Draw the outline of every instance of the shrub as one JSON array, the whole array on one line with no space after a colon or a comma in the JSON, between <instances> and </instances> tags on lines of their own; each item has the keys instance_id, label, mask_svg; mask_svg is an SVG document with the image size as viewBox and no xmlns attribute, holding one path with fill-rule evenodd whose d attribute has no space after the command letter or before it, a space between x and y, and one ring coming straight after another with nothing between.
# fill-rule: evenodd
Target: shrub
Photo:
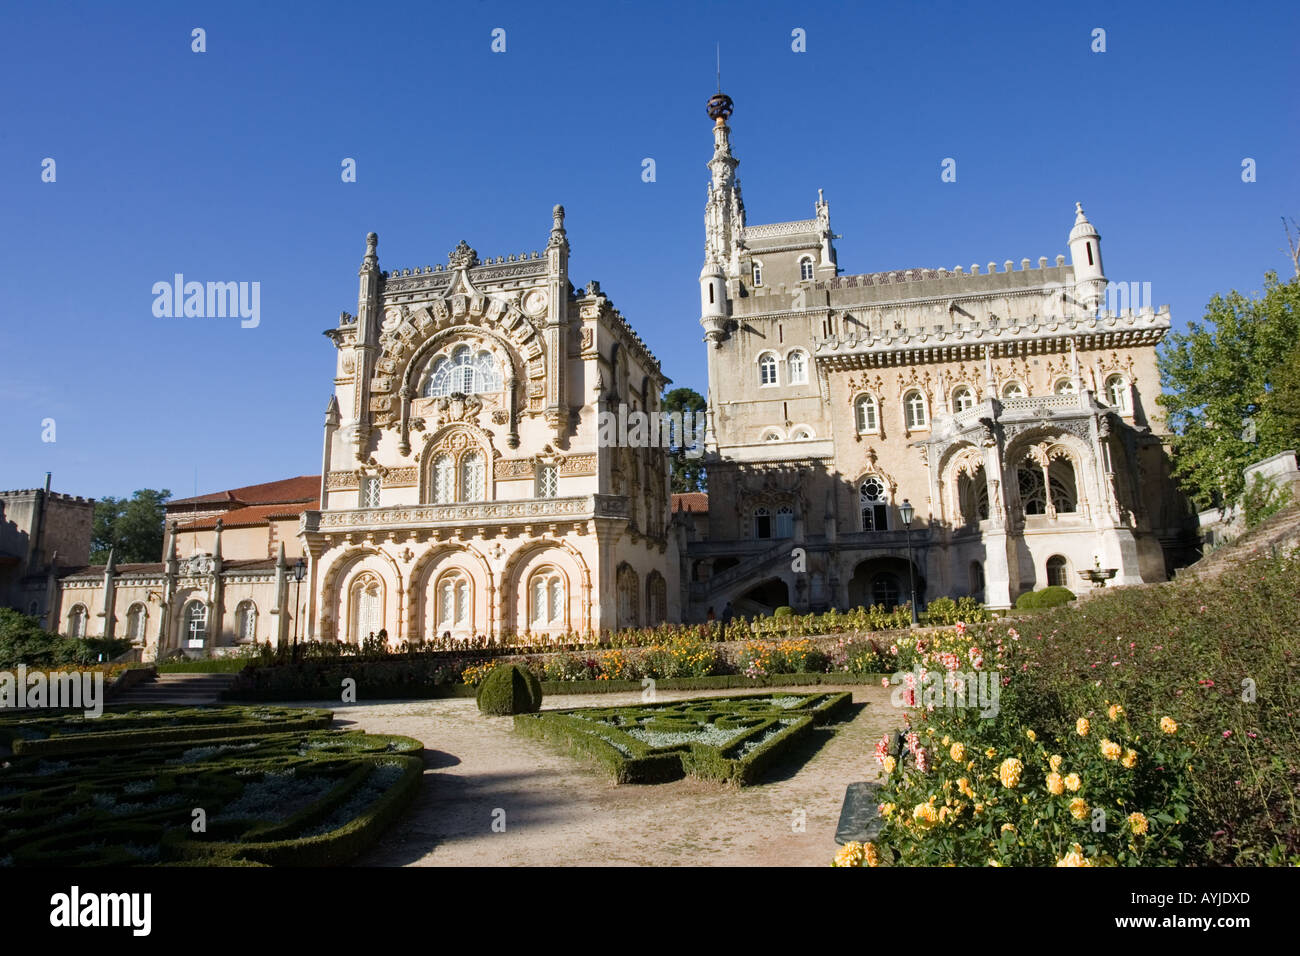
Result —
<instances>
[{"instance_id":1,"label":"shrub","mask_svg":"<svg viewBox=\"0 0 1300 956\"><path fill-rule=\"evenodd\" d=\"M780 606L775 609L774 613L774 617L781 618L788 617L794 614L793 608L789 606Z\"/></svg>"},{"instance_id":2,"label":"shrub","mask_svg":"<svg viewBox=\"0 0 1300 956\"><path fill-rule=\"evenodd\" d=\"M536 712L541 708L542 692L538 679L526 669L515 664L496 667L483 679L478 692L477 701L480 711L486 714L502 716Z\"/></svg>"},{"instance_id":3,"label":"shrub","mask_svg":"<svg viewBox=\"0 0 1300 956\"><path fill-rule=\"evenodd\" d=\"M1242 502L1243 517L1247 530L1252 529L1293 502L1293 497L1289 488L1279 488L1271 481L1257 474L1243 495Z\"/></svg>"},{"instance_id":4,"label":"shrub","mask_svg":"<svg viewBox=\"0 0 1300 956\"><path fill-rule=\"evenodd\" d=\"M1016 608L1021 610L1051 608L1062 606L1076 599L1075 595L1069 589L1062 586L1050 586L1039 591L1028 592L1020 596L1016 602Z\"/></svg>"}]
</instances>

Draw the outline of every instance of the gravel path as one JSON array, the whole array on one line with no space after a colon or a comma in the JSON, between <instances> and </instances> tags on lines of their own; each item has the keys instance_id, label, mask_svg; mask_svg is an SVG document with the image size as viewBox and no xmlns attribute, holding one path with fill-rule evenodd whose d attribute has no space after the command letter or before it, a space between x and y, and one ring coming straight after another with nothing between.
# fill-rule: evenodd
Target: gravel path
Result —
<instances>
[{"instance_id":1,"label":"gravel path","mask_svg":"<svg viewBox=\"0 0 1300 956\"><path fill-rule=\"evenodd\" d=\"M737 789L691 778L655 785L616 785L596 763L564 754L555 744L515 736L511 719L480 716L472 698L344 705L328 702L310 704L335 710L336 726L407 735L425 742L427 767L424 785L409 810L357 864L379 866L408 865L828 865L837 848L833 836L848 783L877 778L872 749L880 735L898 725L898 715L881 686L806 689L853 691L856 713L831 728L819 728L808 752L772 769L760 785ZM552 696L543 709L639 704L639 693ZM659 701L744 693L733 690L710 692L659 692ZM802 811L803 832L795 831L796 811Z\"/></svg>"}]
</instances>

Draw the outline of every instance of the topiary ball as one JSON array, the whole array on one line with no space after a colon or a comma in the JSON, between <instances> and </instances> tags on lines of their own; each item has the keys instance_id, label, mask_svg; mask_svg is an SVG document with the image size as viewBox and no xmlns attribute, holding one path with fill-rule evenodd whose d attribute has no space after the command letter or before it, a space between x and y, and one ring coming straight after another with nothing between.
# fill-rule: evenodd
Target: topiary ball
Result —
<instances>
[{"instance_id":1,"label":"topiary ball","mask_svg":"<svg viewBox=\"0 0 1300 956\"><path fill-rule=\"evenodd\" d=\"M540 683L532 673L515 664L494 667L483 680L477 694L477 704L482 713L501 716L535 712L540 709L542 697Z\"/></svg>"},{"instance_id":2,"label":"topiary ball","mask_svg":"<svg viewBox=\"0 0 1300 956\"><path fill-rule=\"evenodd\" d=\"M792 616L793 614L793 608L789 606L780 606L775 609L774 616L778 618Z\"/></svg>"}]
</instances>

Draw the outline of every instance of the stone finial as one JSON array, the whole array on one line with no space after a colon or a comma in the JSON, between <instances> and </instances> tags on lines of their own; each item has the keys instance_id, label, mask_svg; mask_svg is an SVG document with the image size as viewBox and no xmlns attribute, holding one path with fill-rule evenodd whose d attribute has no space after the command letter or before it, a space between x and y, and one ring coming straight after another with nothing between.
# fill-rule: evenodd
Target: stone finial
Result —
<instances>
[{"instance_id":1,"label":"stone finial","mask_svg":"<svg viewBox=\"0 0 1300 956\"><path fill-rule=\"evenodd\" d=\"M455 248L448 255L449 264L452 269L469 269L478 263L478 258L475 250L468 245L466 241L462 239Z\"/></svg>"},{"instance_id":2,"label":"stone finial","mask_svg":"<svg viewBox=\"0 0 1300 956\"><path fill-rule=\"evenodd\" d=\"M378 260L377 253L377 247L378 237L376 232L369 232L366 238L366 251L363 263L363 267L377 267Z\"/></svg>"}]
</instances>

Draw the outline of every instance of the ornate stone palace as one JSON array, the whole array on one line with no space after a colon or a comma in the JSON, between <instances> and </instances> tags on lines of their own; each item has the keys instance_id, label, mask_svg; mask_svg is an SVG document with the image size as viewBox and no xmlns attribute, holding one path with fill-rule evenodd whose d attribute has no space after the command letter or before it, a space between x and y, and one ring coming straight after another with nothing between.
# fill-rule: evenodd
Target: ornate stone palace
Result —
<instances>
[{"instance_id":1,"label":"ornate stone palace","mask_svg":"<svg viewBox=\"0 0 1300 956\"><path fill-rule=\"evenodd\" d=\"M754 225L748 224L727 123L734 104L721 93L708 103L715 141L705 219L705 262L700 276L701 318L708 350L708 533L692 534L684 555L688 616L735 601L741 610L784 605L807 609L905 602L914 581L920 604L937 596L974 595L994 607L1008 607L1021 592L1054 584L1087 588L1079 573L1096 565L1116 569L1117 584L1162 580L1183 555L1189 510L1170 480L1164 429L1155 401L1159 388L1155 347L1171 326L1168 308L1101 312L1106 289L1099 234L1077 204L1066 257L963 267L840 275L828 205L819 190L812 219ZM905 500L914 510L909 532L903 522Z\"/></svg>"},{"instance_id":2,"label":"ornate stone palace","mask_svg":"<svg viewBox=\"0 0 1300 956\"><path fill-rule=\"evenodd\" d=\"M714 141L699 288L709 379L705 447L709 493L670 497L666 451L600 440L601 412L658 412L666 380L657 361L595 282L574 289L562 207L556 207L545 251L483 259L463 241L440 266L380 270L375 234L367 237L357 309L327 332L338 354L326 417L321 474L171 502L164 558L159 564L85 567L85 549L65 542L67 527L89 525L89 504L31 491L9 493L11 554L0 585L64 634L131 636L145 655L210 653L242 642L320 639L359 642L382 633L393 644L445 636L557 635L701 618L730 604L741 614L789 604L799 610L906 602L914 584L919 602L970 594L1000 609L1028 590L1058 583L1079 590L1088 568L1114 569L1117 584L1162 580L1187 556L1189 510L1170 480L1154 348L1171 326L1168 309L1103 311L1107 287L1098 232L1078 205L1068 240L1070 259L840 275L827 203L819 192L812 219L748 225L727 123L734 104L721 93L709 101Z\"/></svg>"}]
</instances>

